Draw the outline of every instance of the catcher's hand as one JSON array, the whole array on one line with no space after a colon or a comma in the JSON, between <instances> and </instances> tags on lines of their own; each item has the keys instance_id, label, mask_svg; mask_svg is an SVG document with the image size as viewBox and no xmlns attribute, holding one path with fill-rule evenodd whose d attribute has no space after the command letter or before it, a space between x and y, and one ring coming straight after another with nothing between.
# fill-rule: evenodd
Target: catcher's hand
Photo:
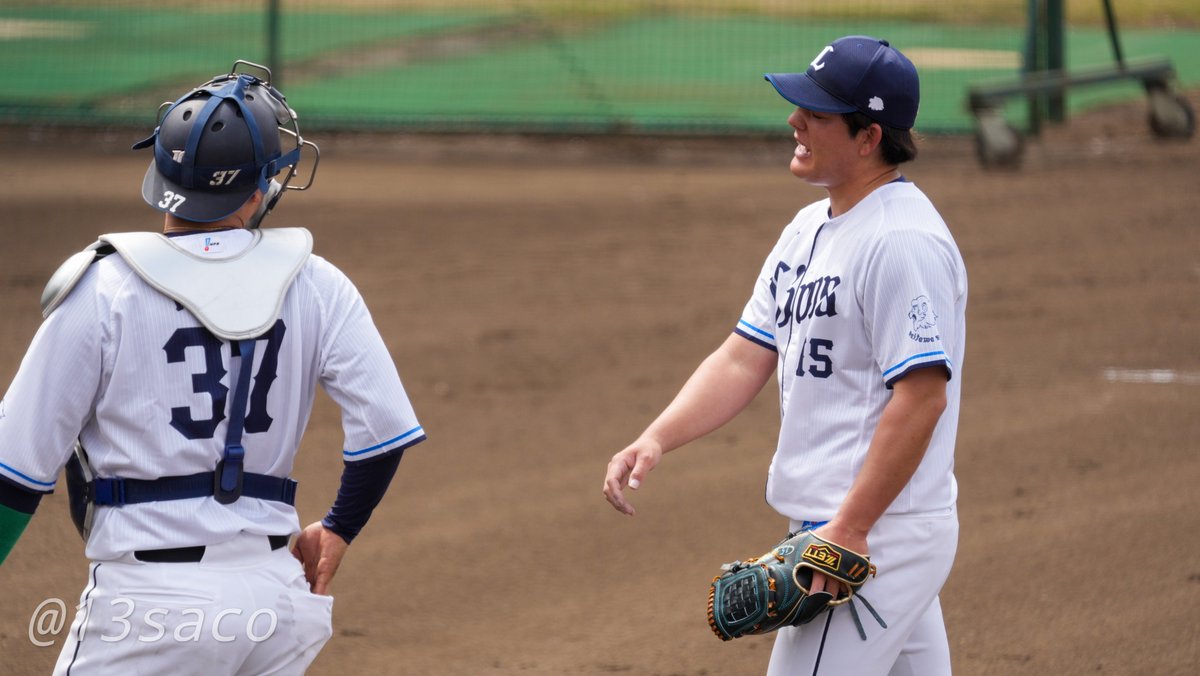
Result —
<instances>
[{"instance_id":1,"label":"catcher's hand","mask_svg":"<svg viewBox=\"0 0 1200 676\"><path fill-rule=\"evenodd\" d=\"M329 586L349 546L343 538L323 526L321 522L316 522L304 528L296 538L291 551L294 557L301 562L312 593L322 595L328 595Z\"/></svg>"},{"instance_id":2,"label":"catcher's hand","mask_svg":"<svg viewBox=\"0 0 1200 676\"><path fill-rule=\"evenodd\" d=\"M738 561L722 566L723 572L714 578L709 591L708 621L715 634L724 641L748 634L765 634L786 626L797 626L808 623L833 607L850 601L875 570L868 557L823 539L809 531L790 535L766 554L745 562ZM837 594L826 591L811 592L813 572L818 572L841 583ZM870 605L859 597L881 626L887 626ZM851 609L861 637L866 637L852 603Z\"/></svg>"}]
</instances>

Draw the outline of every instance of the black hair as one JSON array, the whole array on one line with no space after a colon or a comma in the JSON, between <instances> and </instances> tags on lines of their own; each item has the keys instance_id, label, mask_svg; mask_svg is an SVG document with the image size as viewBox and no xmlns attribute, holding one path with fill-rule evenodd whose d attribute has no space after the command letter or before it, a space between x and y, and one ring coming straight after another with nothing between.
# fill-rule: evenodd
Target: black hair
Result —
<instances>
[{"instance_id":1,"label":"black hair","mask_svg":"<svg viewBox=\"0 0 1200 676\"><path fill-rule=\"evenodd\" d=\"M882 138L880 145L882 156L885 162L891 165L898 165L915 159L918 153L913 132L907 129L899 129L880 124L861 112L857 111L841 115L847 124L850 136L854 137L859 131L866 129L873 124L879 124L882 130Z\"/></svg>"}]
</instances>

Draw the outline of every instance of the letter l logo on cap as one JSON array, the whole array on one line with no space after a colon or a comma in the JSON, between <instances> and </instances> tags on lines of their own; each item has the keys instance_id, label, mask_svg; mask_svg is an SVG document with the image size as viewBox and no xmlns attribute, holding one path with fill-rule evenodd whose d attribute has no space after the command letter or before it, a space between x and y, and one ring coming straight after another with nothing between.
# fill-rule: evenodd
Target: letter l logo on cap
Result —
<instances>
[{"instance_id":1,"label":"letter l logo on cap","mask_svg":"<svg viewBox=\"0 0 1200 676\"><path fill-rule=\"evenodd\" d=\"M815 70L820 70L824 68L826 64L820 62L825 56L825 55L834 51L833 46L826 46L810 64L811 67Z\"/></svg>"}]
</instances>

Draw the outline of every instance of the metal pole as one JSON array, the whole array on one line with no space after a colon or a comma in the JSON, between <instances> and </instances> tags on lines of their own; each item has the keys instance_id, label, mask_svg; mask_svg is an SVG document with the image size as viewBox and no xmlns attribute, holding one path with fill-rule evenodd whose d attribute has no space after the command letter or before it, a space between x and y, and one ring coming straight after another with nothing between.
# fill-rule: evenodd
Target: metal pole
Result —
<instances>
[{"instance_id":1,"label":"metal pole","mask_svg":"<svg viewBox=\"0 0 1200 676\"><path fill-rule=\"evenodd\" d=\"M1116 62L1119 69L1124 70L1125 65L1122 48L1121 48L1115 14L1110 0L1103 0L1103 5L1105 12L1106 22L1111 44Z\"/></svg>"},{"instance_id":2,"label":"metal pole","mask_svg":"<svg viewBox=\"0 0 1200 676\"><path fill-rule=\"evenodd\" d=\"M268 0L267 7L267 54L266 63L271 70L273 86L279 87L282 79L282 64L279 58L279 34L280 0Z\"/></svg>"},{"instance_id":3,"label":"metal pole","mask_svg":"<svg viewBox=\"0 0 1200 676\"><path fill-rule=\"evenodd\" d=\"M1023 77L1035 76L1045 68L1042 56L1043 32L1043 4L1045 0L1027 0L1027 26L1025 50L1023 68ZM1028 132L1032 137L1040 134L1042 118L1042 107L1043 95L1030 91L1027 95L1028 119Z\"/></svg>"},{"instance_id":4,"label":"metal pole","mask_svg":"<svg viewBox=\"0 0 1200 676\"><path fill-rule=\"evenodd\" d=\"M1064 0L1048 0L1046 14L1047 23L1046 44L1046 64L1047 70L1056 71L1065 75L1065 5ZM1046 112L1049 119L1055 122L1063 122L1066 117L1065 97L1066 85L1048 94L1046 101Z\"/></svg>"}]
</instances>

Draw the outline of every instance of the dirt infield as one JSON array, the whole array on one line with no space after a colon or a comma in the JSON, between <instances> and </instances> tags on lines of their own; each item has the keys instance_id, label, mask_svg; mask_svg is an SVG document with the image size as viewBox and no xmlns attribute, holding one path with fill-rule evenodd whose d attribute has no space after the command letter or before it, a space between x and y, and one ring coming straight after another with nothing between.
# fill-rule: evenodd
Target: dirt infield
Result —
<instances>
[{"instance_id":1,"label":"dirt infield","mask_svg":"<svg viewBox=\"0 0 1200 676\"><path fill-rule=\"evenodd\" d=\"M667 458L636 496L637 518L621 517L599 495L604 465L666 404L695 365L727 335L780 228L819 192L792 179L785 168L792 147L782 123L778 141L597 141L487 138L329 138L315 190L287 197L271 223L305 225L315 234L316 251L347 271L367 298L431 439L406 457L391 490L335 580L335 633L311 674L755 674L765 670L771 640L755 636L726 644L713 637L703 617L708 583L721 562L761 551L787 527L761 500L778 420L770 389L727 428ZM928 139L923 157L906 172L939 206L960 243L970 274L969 334L958 459L962 535L957 561L943 598L957 674L1191 674L1200 660L1200 383L1200 141L1161 143L1149 138L1139 105L1078 118L1034 144L1020 173L985 173L974 162L969 139ZM136 132L90 136L7 128L0 177L4 240L0 253L0 384L7 387L38 324L40 288L59 262L104 232L155 229L159 221L136 193L148 157L126 151ZM5 674L48 674L66 630L42 638L55 646L38 648L28 639L30 616L45 598L74 603L85 581L85 563L60 490L47 499L1 572L0 649ZM342 442L338 411L322 394L297 461L302 523L321 517L336 491Z\"/></svg>"}]
</instances>

